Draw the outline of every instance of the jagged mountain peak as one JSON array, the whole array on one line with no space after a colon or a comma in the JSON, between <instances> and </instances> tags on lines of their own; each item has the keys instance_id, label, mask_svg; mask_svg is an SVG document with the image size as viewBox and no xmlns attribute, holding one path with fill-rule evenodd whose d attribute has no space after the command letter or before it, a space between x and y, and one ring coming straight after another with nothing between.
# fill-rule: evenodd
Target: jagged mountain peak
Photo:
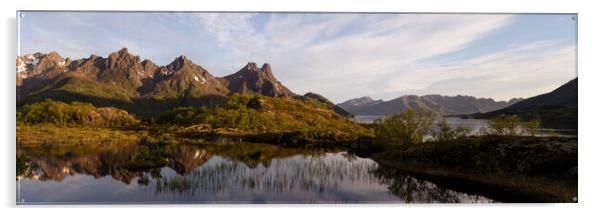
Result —
<instances>
[{"instance_id":1,"label":"jagged mountain peak","mask_svg":"<svg viewBox=\"0 0 602 216\"><path fill-rule=\"evenodd\" d=\"M88 57L74 60L64 59L56 52L47 53L36 53L17 57L17 93L23 103L34 101L42 95L61 95L60 99L67 98L95 102L97 97L107 101L117 101L121 103L131 103L137 100L176 100L180 105L187 104L215 103L219 98L235 92L244 93L258 93L273 97L291 97L296 95L283 85L273 76L270 64L265 63L260 67L251 61L234 74L221 78L216 78L200 65L194 63L187 57L183 55L174 58L172 62L164 66L158 65L148 59L142 59L137 55L133 54L126 48L122 48L105 57L92 54ZM159 109L166 109L171 108L167 105ZM28 72L19 72L19 68Z\"/></svg>"},{"instance_id":2,"label":"jagged mountain peak","mask_svg":"<svg viewBox=\"0 0 602 216\"><path fill-rule=\"evenodd\" d=\"M121 55L125 55L129 54L129 52L128 48L124 47L120 49L117 53L119 53Z\"/></svg>"},{"instance_id":3,"label":"jagged mountain peak","mask_svg":"<svg viewBox=\"0 0 602 216\"><path fill-rule=\"evenodd\" d=\"M246 66L245 65L246 70L255 71L258 69L258 68L255 62L248 62Z\"/></svg>"},{"instance_id":4,"label":"jagged mountain peak","mask_svg":"<svg viewBox=\"0 0 602 216\"><path fill-rule=\"evenodd\" d=\"M173 60L175 61L182 62L191 62L190 58L189 60L185 55L181 55L177 57Z\"/></svg>"},{"instance_id":5,"label":"jagged mountain peak","mask_svg":"<svg viewBox=\"0 0 602 216\"><path fill-rule=\"evenodd\" d=\"M63 60L63 58L58 52L52 51L53 52L48 52L50 53L46 54L46 58L47 57L53 60Z\"/></svg>"},{"instance_id":6,"label":"jagged mountain peak","mask_svg":"<svg viewBox=\"0 0 602 216\"><path fill-rule=\"evenodd\" d=\"M109 59L110 63L114 63L118 61L127 61L130 63L139 63L140 61L140 57L136 55L131 54L126 47L119 50L119 51L111 53L108 57L108 61Z\"/></svg>"},{"instance_id":7,"label":"jagged mountain peak","mask_svg":"<svg viewBox=\"0 0 602 216\"><path fill-rule=\"evenodd\" d=\"M93 60L98 58L102 58L103 57L93 54L92 54L85 60Z\"/></svg>"},{"instance_id":8,"label":"jagged mountain peak","mask_svg":"<svg viewBox=\"0 0 602 216\"><path fill-rule=\"evenodd\" d=\"M265 71L271 74L271 68L270 64L266 63L264 63L261 68L261 70Z\"/></svg>"},{"instance_id":9,"label":"jagged mountain peak","mask_svg":"<svg viewBox=\"0 0 602 216\"><path fill-rule=\"evenodd\" d=\"M237 72L223 78L226 85L231 92L246 93L251 92L260 93L264 95L277 97L284 96L290 97L295 95L294 93L284 86L273 76L270 65L266 63L260 68L253 62L249 62Z\"/></svg>"},{"instance_id":10,"label":"jagged mountain peak","mask_svg":"<svg viewBox=\"0 0 602 216\"><path fill-rule=\"evenodd\" d=\"M62 60L60 61L64 60L63 57L57 52L53 51L48 53L36 52L31 54L27 54L19 56L17 56L17 59L24 60L37 60L48 59L53 61Z\"/></svg>"},{"instance_id":11,"label":"jagged mountain peak","mask_svg":"<svg viewBox=\"0 0 602 216\"><path fill-rule=\"evenodd\" d=\"M149 64L147 65L153 65L157 66L155 63L148 59L146 59L142 61L141 64L145 65Z\"/></svg>"},{"instance_id":12,"label":"jagged mountain peak","mask_svg":"<svg viewBox=\"0 0 602 216\"><path fill-rule=\"evenodd\" d=\"M186 67L198 67L202 70L206 70L205 69L198 65L197 65L185 56L183 55L181 55L177 57L167 66L172 70L174 70L176 71Z\"/></svg>"},{"instance_id":13,"label":"jagged mountain peak","mask_svg":"<svg viewBox=\"0 0 602 216\"><path fill-rule=\"evenodd\" d=\"M265 73L266 75L273 76L272 73L271 67L269 63L264 63L260 69L255 62L248 62L246 66L238 72L242 71L258 73Z\"/></svg>"},{"instance_id":14,"label":"jagged mountain peak","mask_svg":"<svg viewBox=\"0 0 602 216\"><path fill-rule=\"evenodd\" d=\"M144 70L146 76L151 75L152 75L156 72L159 67L159 66L150 60L148 59L146 59L142 61L141 64Z\"/></svg>"},{"instance_id":15,"label":"jagged mountain peak","mask_svg":"<svg viewBox=\"0 0 602 216\"><path fill-rule=\"evenodd\" d=\"M50 70L60 68L66 66L71 61L64 59L56 52L46 53L37 52L35 53L21 56L17 56L16 62L17 64L17 73L23 78L35 75L42 74Z\"/></svg>"}]
</instances>

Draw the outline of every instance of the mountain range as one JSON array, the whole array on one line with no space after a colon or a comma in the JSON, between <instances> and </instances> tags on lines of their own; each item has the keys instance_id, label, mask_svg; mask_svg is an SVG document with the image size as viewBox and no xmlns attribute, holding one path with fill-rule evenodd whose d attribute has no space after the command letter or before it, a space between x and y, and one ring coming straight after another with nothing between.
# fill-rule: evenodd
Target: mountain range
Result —
<instances>
[{"instance_id":1,"label":"mountain range","mask_svg":"<svg viewBox=\"0 0 602 216\"><path fill-rule=\"evenodd\" d=\"M460 95L454 96L430 95L421 96L411 95L406 95L388 101L380 100L374 100L368 96L348 100L342 103L336 105L354 115L392 115L410 109L424 109L445 115L457 115L487 112L504 108L522 100L521 98L515 99L508 101L496 101L492 99L478 98L471 96L464 96Z\"/></svg>"},{"instance_id":2,"label":"mountain range","mask_svg":"<svg viewBox=\"0 0 602 216\"><path fill-rule=\"evenodd\" d=\"M204 105L212 106L218 104L227 96L236 93L255 93L273 97L286 97L304 100L314 100L325 104L338 114L349 117L356 115L391 115L409 109L427 109L443 115L463 115L472 114L471 117L484 118L504 114L537 115L550 119L555 116L557 121L566 122L576 122L577 92L577 83L576 79L550 93L525 100L521 98L504 101L460 95L456 96L428 95L423 96L407 95L388 101L377 100L367 97L352 99L336 105L324 97L316 93L296 94L276 79L270 65L266 63L259 67L252 61L233 74L222 77L213 76L209 71L184 56L179 56L167 65L160 66L147 59L143 60L138 56L130 53L126 47L105 57L91 55L87 58L77 59L64 58L55 52L17 56L16 61L17 106L50 99L68 102L73 101L90 102L97 106L104 107L108 106L120 108L144 117L149 117L176 107ZM557 112L569 113L566 117Z\"/></svg>"},{"instance_id":3,"label":"mountain range","mask_svg":"<svg viewBox=\"0 0 602 216\"><path fill-rule=\"evenodd\" d=\"M211 105L218 103L225 96L235 93L257 93L274 97L304 97L296 94L283 85L274 77L270 65L266 63L260 69L255 63L250 62L235 73L224 77L215 77L203 67L194 63L185 56L179 56L166 66L160 66L147 59L143 60L138 56L131 54L126 47L104 58L95 55L85 58L74 60L62 57L56 52L46 53L36 53L17 57L16 63L17 73L17 96L18 106L24 104L43 100L47 98L65 101L82 101L91 102L98 106L115 106L142 115L152 115L178 106Z\"/></svg>"},{"instance_id":4,"label":"mountain range","mask_svg":"<svg viewBox=\"0 0 602 216\"><path fill-rule=\"evenodd\" d=\"M515 115L525 119L541 118L542 126L549 128L577 129L578 117L578 78L575 78L568 82L548 93L543 94L528 98L524 100L502 109L485 113L469 115L466 117L479 118L488 118L507 115Z\"/></svg>"}]
</instances>

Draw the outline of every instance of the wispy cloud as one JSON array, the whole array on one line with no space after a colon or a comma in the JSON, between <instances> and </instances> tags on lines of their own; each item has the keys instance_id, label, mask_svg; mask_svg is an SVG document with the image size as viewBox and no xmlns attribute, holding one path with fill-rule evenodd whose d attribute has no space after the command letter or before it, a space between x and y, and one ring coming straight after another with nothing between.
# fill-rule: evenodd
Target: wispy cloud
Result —
<instances>
[{"instance_id":1,"label":"wispy cloud","mask_svg":"<svg viewBox=\"0 0 602 216\"><path fill-rule=\"evenodd\" d=\"M474 95L506 100L515 97L528 97L548 92L575 77L575 47L563 45L560 41L536 41L528 43L507 45L505 49L467 59L455 61L434 61L412 66L411 72L401 73L385 84L386 88L382 91L391 96L398 95L403 93L408 94L461 94Z\"/></svg>"},{"instance_id":2,"label":"wispy cloud","mask_svg":"<svg viewBox=\"0 0 602 216\"><path fill-rule=\"evenodd\" d=\"M465 48L472 42L512 21L512 16L500 15L495 16L481 15L422 15L400 14L363 15L349 14L272 14L263 26L253 26L253 14L203 14L199 16L207 27L223 45L237 51L231 58L232 62L257 59L272 63L272 67L279 78L297 92L318 91L337 101L341 101L354 95L376 94L389 79L408 72L409 67L417 61Z\"/></svg>"},{"instance_id":3,"label":"wispy cloud","mask_svg":"<svg viewBox=\"0 0 602 216\"><path fill-rule=\"evenodd\" d=\"M85 57L93 53L105 55L126 45L133 52L162 64L166 64L178 55L185 54L217 76L223 76L235 72L250 60L258 63L269 62L277 78L297 93L317 92L337 102L364 95L388 99L405 94L467 94L498 99L506 99L519 96L524 97L544 92L568 80L574 73L574 44L538 32L539 38L522 41L514 32L502 30L512 28L525 21L520 15L434 14L334 14L312 13L48 13L36 18L25 18L25 31L23 51L58 51L65 56L76 57ZM476 43L489 38L491 44ZM530 29L521 29L521 33L528 34ZM461 59L456 53L464 53ZM537 22L547 22L546 18Z\"/></svg>"}]
</instances>

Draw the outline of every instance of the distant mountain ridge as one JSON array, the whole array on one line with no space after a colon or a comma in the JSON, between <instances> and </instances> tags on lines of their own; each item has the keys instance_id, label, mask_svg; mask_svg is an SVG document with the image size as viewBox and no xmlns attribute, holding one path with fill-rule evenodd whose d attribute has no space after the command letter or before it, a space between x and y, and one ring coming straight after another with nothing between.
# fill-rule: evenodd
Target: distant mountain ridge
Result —
<instances>
[{"instance_id":1,"label":"distant mountain ridge","mask_svg":"<svg viewBox=\"0 0 602 216\"><path fill-rule=\"evenodd\" d=\"M47 53L36 53L17 57L16 61L17 83L17 99L18 105L39 101L48 98L64 101L79 101L90 102L100 106L113 106L144 115L163 111L177 106L210 105L217 103L221 98L234 93L257 93L274 97L292 97L297 95L279 82L274 76L270 65L266 63L259 69L253 61L249 63L236 73L223 77L215 77L203 67L194 63L185 56L179 56L166 66L160 66L147 59L143 61L139 56L131 54L126 47L110 54L105 58L95 55L77 60L65 59L55 52Z\"/></svg>"},{"instance_id":2,"label":"distant mountain ridge","mask_svg":"<svg viewBox=\"0 0 602 216\"><path fill-rule=\"evenodd\" d=\"M354 115L392 115L410 109L426 109L444 115L457 115L487 112L504 108L523 99L513 99L509 101L496 101L492 99L478 98L471 96L464 96L460 95L454 96L430 95L421 96L411 95L407 95L387 101L381 100L374 100L368 96L364 97L352 99L336 105Z\"/></svg>"},{"instance_id":3,"label":"distant mountain ridge","mask_svg":"<svg viewBox=\"0 0 602 216\"><path fill-rule=\"evenodd\" d=\"M484 118L488 118L507 115L515 115L525 119L540 118L544 127L557 128L576 129L578 121L577 108L578 110L578 79L576 78L568 82L548 93L543 94L528 98L524 100L502 109L481 114L472 115L469 117Z\"/></svg>"}]
</instances>

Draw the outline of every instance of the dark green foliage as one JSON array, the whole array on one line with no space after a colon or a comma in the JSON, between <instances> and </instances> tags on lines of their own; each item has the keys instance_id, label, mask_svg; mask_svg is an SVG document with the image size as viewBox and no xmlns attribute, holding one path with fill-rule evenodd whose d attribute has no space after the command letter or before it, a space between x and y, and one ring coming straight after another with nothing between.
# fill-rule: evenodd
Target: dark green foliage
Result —
<instances>
[{"instance_id":1,"label":"dark green foliage","mask_svg":"<svg viewBox=\"0 0 602 216\"><path fill-rule=\"evenodd\" d=\"M439 131L433 134L436 140L437 140L443 143L446 143L453 140L461 137L465 137L469 135L469 129L464 127L459 127L453 128L448 124L446 119L442 117L442 120L438 123L437 124Z\"/></svg>"},{"instance_id":2,"label":"dark green foliage","mask_svg":"<svg viewBox=\"0 0 602 216\"><path fill-rule=\"evenodd\" d=\"M385 119L375 121L374 125L376 138L375 142L383 145L392 146L404 146L416 144L423 142L425 137L430 134L431 129L435 119L435 114L432 112L424 110L415 111L411 110L407 110Z\"/></svg>"},{"instance_id":3,"label":"dark green foliage","mask_svg":"<svg viewBox=\"0 0 602 216\"><path fill-rule=\"evenodd\" d=\"M489 129L490 127L492 131L491 134L499 135L504 136L516 136L520 134L520 125L521 121L519 117L515 116L505 116L503 117L496 117L489 120L488 123Z\"/></svg>"},{"instance_id":4,"label":"dark green foliage","mask_svg":"<svg viewBox=\"0 0 602 216\"><path fill-rule=\"evenodd\" d=\"M522 134L531 136L535 136L537 132L538 129L540 129L541 121L538 117L532 120L528 121L526 121L521 123Z\"/></svg>"},{"instance_id":5,"label":"dark green foliage","mask_svg":"<svg viewBox=\"0 0 602 216\"><path fill-rule=\"evenodd\" d=\"M128 169L146 169L154 167L158 167L163 166L167 164L167 160L164 159L164 155L165 150L164 146L160 145L152 144L148 144L144 145L140 145L138 149L130 155L128 163L123 166Z\"/></svg>"},{"instance_id":6,"label":"dark green foliage","mask_svg":"<svg viewBox=\"0 0 602 216\"><path fill-rule=\"evenodd\" d=\"M575 138L541 137L513 137L489 135L476 137L466 137L453 140L447 145L442 145L440 141L426 142L422 145L411 146L403 151L389 151L387 157L394 158L400 161L439 167L485 172L505 172L554 175L564 175L572 168L577 167L577 147Z\"/></svg>"},{"instance_id":7,"label":"dark green foliage","mask_svg":"<svg viewBox=\"0 0 602 216\"><path fill-rule=\"evenodd\" d=\"M128 127L136 125L139 121L133 116L122 110L110 107L98 108L89 103L74 102L68 103L60 102L47 99L44 102L29 104L22 107L17 111L17 124L26 124L30 125L39 124L51 124L62 127L84 126L103 127Z\"/></svg>"},{"instance_id":8,"label":"dark green foliage","mask_svg":"<svg viewBox=\"0 0 602 216\"><path fill-rule=\"evenodd\" d=\"M26 156L23 156L17 155L16 166L16 176L19 177L19 176L24 174L28 171L30 167L29 160Z\"/></svg>"},{"instance_id":9,"label":"dark green foliage","mask_svg":"<svg viewBox=\"0 0 602 216\"><path fill-rule=\"evenodd\" d=\"M157 123L185 126L207 124L214 128L234 128L249 132L290 132L306 138L319 138L333 137L349 139L353 139L364 136L371 136L370 130L353 122L346 118L335 113L324 105L314 100L300 100L282 97L280 98L268 97L256 94L233 94L222 103L214 107L187 107L177 108L164 113L157 119Z\"/></svg>"},{"instance_id":10,"label":"dark green foliage","mask_svg":"<svg viewBox=\"0 0 602 216\"><path fill-rule=\"evenodd\" d=\"M252 97L247 104L247 107L253 109L258 110L262 108L262 102L260 98L261 97Z\"/></svg>"},{"instance_id":11,"label":"dark green foliage","mask_svg":"<svg viewBox=\"0 0 602 216\"><path fill-rule=\"evenodd\" d=\"M519 116L505 116L501 117L495 117L489 120L488 123L489 129L482 129L482 135L488 135L511 136L511 137L518 136L524 136L526 135L531 136L535 136L540 128L541 120L537 117L531 120L527 121L522 120Z\"/></svg>"}]
</instances>

